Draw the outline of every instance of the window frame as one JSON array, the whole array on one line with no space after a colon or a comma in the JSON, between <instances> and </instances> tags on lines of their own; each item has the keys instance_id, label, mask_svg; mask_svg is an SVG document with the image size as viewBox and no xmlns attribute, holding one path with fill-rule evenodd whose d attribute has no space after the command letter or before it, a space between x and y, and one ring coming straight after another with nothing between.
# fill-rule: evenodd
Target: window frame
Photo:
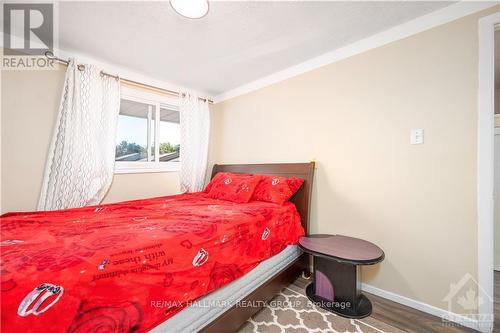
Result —
<instances>
[{"instance_id":1,"label":"window frame","mask_svg":"<svg viewBox=\"0 0 500 333\"><path fill-rule=\"evenodd\" d=\"M176 98L149 92L139 88L135 89L129 87L121 86L121 99L152 105L154 107L155 121L155 136L154 134L155 142L155 161L115 161L114 173L117 174L142 173L163 172L178 172L180 168L180 162L159 162L159 150L160 144L159 140L160 120L160 109L163 108L179 111L179 100ZM151 135L149 130L150 122L148 121L148 143L149 145ZM150 147L148 147L146 151L150 152Z\"/></svg>"}]
</instances>

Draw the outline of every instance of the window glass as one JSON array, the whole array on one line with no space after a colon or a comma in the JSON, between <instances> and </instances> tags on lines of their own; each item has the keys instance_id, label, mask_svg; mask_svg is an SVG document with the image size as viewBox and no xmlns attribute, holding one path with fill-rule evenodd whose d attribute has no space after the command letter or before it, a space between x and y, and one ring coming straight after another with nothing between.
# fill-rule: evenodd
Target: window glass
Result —
<instances>
[{"instance_id":1,"label":"window glass","mask_svg":"<svg viewBox=\"0 0 500 333\"><path fill-rule=\"evenodd\" d=\"M155 151L154 147L155 141L155 109L154 105L122 99L121 102L119 117L117 128L117 140L115 154L115 161L124 162L139 162L155 161L154 155Z\"/></svg>"},{"instance_id":2,"label":"window glass","mask_svg":"<svg viewBox=\"0 0 500 333\"><path fill-rule=\"evenodd\" d=\"M180 156L180 118L179 111L164 107L160 107L159 137L159 158L160 162L179 162Z\"/></svg>"}]
</instances>

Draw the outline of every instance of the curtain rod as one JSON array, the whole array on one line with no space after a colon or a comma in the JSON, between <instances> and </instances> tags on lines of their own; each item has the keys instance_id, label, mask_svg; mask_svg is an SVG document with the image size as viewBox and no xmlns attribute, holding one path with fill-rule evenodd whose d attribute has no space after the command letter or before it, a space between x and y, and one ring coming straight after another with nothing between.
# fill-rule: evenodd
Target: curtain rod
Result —
<instances>
[{"instance_id":1,"label":"curtain rod","mask_svg":"<svg viewBox=\"0 0 500 333\"><path fill-rule=\"evenodd\" d=\"M103 71L101 71L101 74L114 78L131 85L138 86L151 89L152 90L156 90L164 92L171 95L179 96L181 93L177 91L170 90L150 85L136 81L124 78L121 78L117 75L110 74ZM45 56L49 59L57 61L62 64L69 65L69 61L55 56L51 51L45 52ZM198 99L203 101L207 101L208 103L213 104L213 101L207 98L198 97ZM83 70L84 66L83 64L78 64L77 67L79 70Z\"/></svg>"}]
</instances>

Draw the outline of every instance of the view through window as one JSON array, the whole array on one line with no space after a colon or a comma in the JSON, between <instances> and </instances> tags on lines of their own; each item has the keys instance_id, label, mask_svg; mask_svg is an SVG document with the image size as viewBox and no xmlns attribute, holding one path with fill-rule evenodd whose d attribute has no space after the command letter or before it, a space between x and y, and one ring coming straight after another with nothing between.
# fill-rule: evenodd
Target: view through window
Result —
<instances>
[{"instance_id":1,"label":"view through window","mask_svg":"<svg viewBox=\"0 0 500 333\"><path fill-rule=\"evenodd\" d=\"M179 162L180 154L180 119L179 112L173 108L165 106L159 106L152 104L130 100L122 99L120 109L117 132L117 140L115 154L115 161L120 162L152 162L156 163L171 162Z\"/></svg>"},{"instance_id":2,"label":"view through window","mask_svg":"<svg viewBox=\"0 0 500 333\"><path fill-rule=\"evenodd\" d=\"M171 162L179 162L180 152L180 116L179 111L164 108L160 108L159 137L159 158L160 162L170 161Z\"/></svg>"}]
</instances>

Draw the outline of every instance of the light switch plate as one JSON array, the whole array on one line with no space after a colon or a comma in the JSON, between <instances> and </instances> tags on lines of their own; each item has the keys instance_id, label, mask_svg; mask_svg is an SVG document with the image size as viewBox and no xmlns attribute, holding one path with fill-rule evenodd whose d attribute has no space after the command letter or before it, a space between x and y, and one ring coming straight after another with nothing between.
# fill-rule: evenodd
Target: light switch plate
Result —
<instances>
[{"instance_id":1,"label":"light switch plate","mask_svg":"<svg viewBox=\"0 0 500 333\"><path fill-rule=\"evenodd\" d=\"M411 145L422 144L424 143L424 130L422 129L411 129L410 140Z\"/></svg>"}]
</instances>

